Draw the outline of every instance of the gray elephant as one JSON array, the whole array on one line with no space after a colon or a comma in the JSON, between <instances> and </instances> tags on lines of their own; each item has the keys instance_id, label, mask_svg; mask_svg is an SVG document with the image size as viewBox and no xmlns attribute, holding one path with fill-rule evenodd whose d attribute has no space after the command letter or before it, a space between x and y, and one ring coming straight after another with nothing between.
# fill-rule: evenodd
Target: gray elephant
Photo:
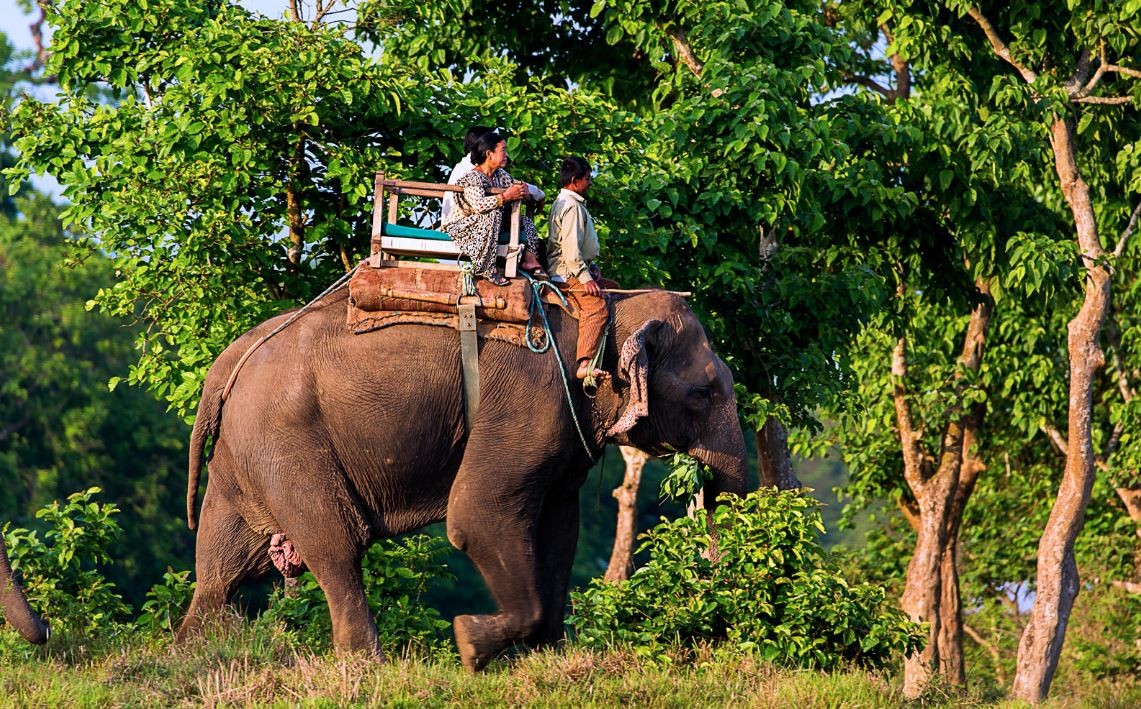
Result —
<instances>
[{"instance_id":1,"label":"gray elephant","mask_svg":"<svg viewBox=\"0 0 1141 709\"><path fill-rule=\"evenodd\" d=\"M592 399L570 375L573 414L553 350L542 354L492 339L480 342L481 405L469 431L465 422L458 333L447 328L409 323L355 336L346 327L346 290L331 294L247 357L223 407L221 394L236 365L254 342L283 323L287 313L269 320L239 338L216 360L207 377L191 439L188 515L194 529L199 472L208 438L214 440L197 539L195 593L178 638L198 629L203 615L221 609L241 582L270 573L272 566L267 550L271 535L284 533L327 595L335 648L379 653L375 625L366 603L359 564L370 543L445 519L448 539L472 559L499 607L495 614L456 616L454 630L461 660L473 672L515 642L538 648L562 639L567 586L579 530L578 490L592 465L575 425L576 416L593 456L607 443L633 446L654 454L684 450L713 467L716 476L704 489L708 508L721 492L744 494L746 479L745 452L729 368L713 353L702 326L682 298L660 291L615 300L613 328L602 365L618 376L605 379ZM578 323L554 307L549 317L564 362L572 362Z\"/></svg>"},{"instance_id":2,"label":"gray elephant","mask_svg":"<svg viewBox=\"0 0 1141 709\"><path fill-rule=\"evenodd\" d=\"M14 578L2 536L0 536L0 607L6 620L28 641L37 644L44 644L49 638L49 627L29 606L23 590Z\"/></svg>"}]
</instances>

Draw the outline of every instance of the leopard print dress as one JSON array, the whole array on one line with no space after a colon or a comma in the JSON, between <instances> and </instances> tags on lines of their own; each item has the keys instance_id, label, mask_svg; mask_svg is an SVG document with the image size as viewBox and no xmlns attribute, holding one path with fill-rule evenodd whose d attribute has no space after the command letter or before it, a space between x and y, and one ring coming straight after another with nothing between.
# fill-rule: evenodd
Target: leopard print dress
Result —
<instances>
[{"instance_id":1,"label":"leopard print dress","mask_svg":"<svg viewBox=\"0 0 1141 709\"><path fill-rule=\"evenodd\" d=\"M507 188L516 181L504 170L499 168L490 178L478 169L473 169L456 183L465 190L455 196L455 207L444 220L442 228L456 243L462 254L472 261L474 274L482 276L488 276L495 267L497 242L502 226L506 207L497 207L497 196L488 194L488 189L494 187ZM520 216L520 225L525 249L537 254L538 236L533 220L526 216Z\"/></svg>"}]
</instances>

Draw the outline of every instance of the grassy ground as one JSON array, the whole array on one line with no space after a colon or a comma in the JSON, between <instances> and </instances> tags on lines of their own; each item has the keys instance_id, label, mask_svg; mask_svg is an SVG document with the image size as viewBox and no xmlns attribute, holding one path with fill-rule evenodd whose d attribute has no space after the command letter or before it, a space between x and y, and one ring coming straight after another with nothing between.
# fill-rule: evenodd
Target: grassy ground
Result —
<instances>
[{"instance_id":1,"label":"grassy ground","mask_svg":"<svg viewBox=\"0 0 1141 709\"><path fill-rule=\"evenodd\" d=\"M712 706L872 707L905 705L897 679L890 674L853 671L832 674L784 670L745 659L734 662L706 662L674 667L651 664L625 652L595 653L573 650L527 654L497 662L481 675L468 676L448 650L420 657L394 657L383 665L358 656L315 655L294 645L289 638L243 626L173 649L168 639L120 642L104 640L91 644L56 637L47 648L27 648L11 632L0 633L0 706L146 706L303 706L326 707L363 706L431 707L512 706L572 707L593 706L707 707ZM1047 706L1141 707L1141 680L1125 685L1086 683L1077 688L1059 688ZM975 686L964 696L936 689L914 706L1011 706L998 688Z\"/></svg>"}]
</instances>

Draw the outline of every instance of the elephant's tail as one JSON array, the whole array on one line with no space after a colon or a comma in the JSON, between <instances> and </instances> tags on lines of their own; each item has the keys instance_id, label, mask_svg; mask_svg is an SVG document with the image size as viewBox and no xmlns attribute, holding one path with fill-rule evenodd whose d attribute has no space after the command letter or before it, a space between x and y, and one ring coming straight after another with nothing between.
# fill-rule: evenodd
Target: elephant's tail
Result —
<instances>
[{"instance_id":1,"label":"elephant's tail","mask_svg":"<svg viewBox=\"0 0 1141 709\"><path fill-rule=\"evenodd\" d=\"M220 423L222 404L222 389L215 387L209 387L209 380L200 400L190 442L188 487L187 492L187 519L189 529L194 530L197 526L197 499L201 469L204 462L204 457L207 440L212 437L216 438Z\"/></svg>"}]
</instances>

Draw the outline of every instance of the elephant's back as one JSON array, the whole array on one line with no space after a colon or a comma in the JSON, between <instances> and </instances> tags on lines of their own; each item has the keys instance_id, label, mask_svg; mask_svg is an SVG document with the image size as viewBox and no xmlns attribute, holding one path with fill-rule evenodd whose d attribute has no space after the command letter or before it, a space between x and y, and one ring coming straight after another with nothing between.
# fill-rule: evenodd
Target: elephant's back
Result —
<instances>
[{"instance_id":1,"label":"elephant's back","mask_svg":"<svg viewBox=\"0 0 1141 709\"><path fill-rule=\"evenodd\" d=\"M413 529L443 517L452 478L462 455L464 432L458 339L452 330L422 325L401 325L355 336L348 328L346 305L343 298L310 310L258 346L244 362L223 410L220 439L231 452L240 488L252 487L259 497L267 481L281 478L280 469L299 468L313 475L344 476L379 536ZM286 321L286 314L267 321L233 344L226 356L239 359L252 345Z\"/></svg>"}]
</instances>

